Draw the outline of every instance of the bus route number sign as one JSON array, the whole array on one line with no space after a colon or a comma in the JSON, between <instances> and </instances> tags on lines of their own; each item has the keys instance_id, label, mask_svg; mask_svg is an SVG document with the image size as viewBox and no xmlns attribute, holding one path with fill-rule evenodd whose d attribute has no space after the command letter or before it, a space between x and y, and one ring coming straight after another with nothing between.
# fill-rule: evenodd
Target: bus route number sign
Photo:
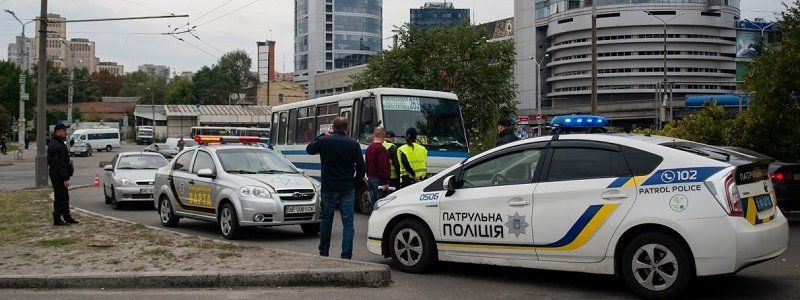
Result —
<instances>
[{"instance_id":1,"label":"bus route number sign","mask_svg":"<svg viewBox=\"0 0 800 300\"><path fill-rule=\"evenodd\" d=\"M383 99L383 106L384 110L391 111L421 111L420 103L420 99L415 97L384 96Z\"/></svg>"}]
</instances>

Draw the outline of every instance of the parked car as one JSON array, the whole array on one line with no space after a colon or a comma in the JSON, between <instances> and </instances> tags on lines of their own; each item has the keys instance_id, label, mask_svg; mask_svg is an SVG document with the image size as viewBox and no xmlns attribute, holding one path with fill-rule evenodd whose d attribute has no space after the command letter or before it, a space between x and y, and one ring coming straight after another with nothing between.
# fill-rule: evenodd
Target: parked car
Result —
<instances>
[{"instance_id":1,"label":"parked car","mask_svg":"<svg viewBox=\"0 0 800 300\"><path fill-rule=\"evenodd\" d=\"M105 203L113 205L113 209L120 209L124 203L131 202L148 202L153 203L153 189L156 170L166 165L167 161L164 157L156 153L136 152L125 152L119 154L114 157L109 165L104 166L103 192L105 199Z\"/></svg>"},{"instance_id":2,"label":"parked car","mask_svg":"<svg viewBox=\"0 0 800 300\"><path fill-rule=\"evenodd\" d=\"M121 146L120 139L120 133L118 129L114 128L100 128L98 129L82 129L74 131L69 140L69 145L74 145L80 143L87 143L94 149L98 151L105 151L110 152L114 148L118 148Z\"/></svg>"},{"instance_id":3,"label":"parked car","mask_svg":"<svg viewBox=\"0 0 800 300\"><path fill-rule=\"evenodd\" d=\"M93 152L91 145L87 143L74 143L70 148L70 156L81 156L88 157L92 156L92 152Z\"/></svg>"},{"instance_id":4,"label":"parked car","mask_svg":"<svg viewBox=\"0 0 800 300\"><path fill-rule=\"evenodd\" d=\"M760 158L774 160L770 164L768 170L770 178L773 184L778 207L785 212L800 211L800 164L796 163L789 163L778 161L764 154L744 148L724 146L723 148L751 156Z\"/></svg>"},{"instance_id":5,"label":"parked car","mask_svg":"<svg viewBox=\"0 0 800 300\"><path fill-rule=\"evenodd\" d=\"M190 138L180 138L174 137L176 138L167 138L165 142L165 144L169 145L173 147L178 148L178 141L182 139L184 142L184 148L193 147L200 145L194 140Z\"/></svg>"},{"instance_id":6,"label":"parked car","mask_svg":"<svg viewBox=\"0 0 800 300\"><path fill-rule=\"evenodd\" d=\"M163 143L159 143L157 144L152 144L145 148L144 151L147 152L157 153L160 154L166 158L171 158L178 154L178 149L175 147Z\"/></svg>"}]
</instances>

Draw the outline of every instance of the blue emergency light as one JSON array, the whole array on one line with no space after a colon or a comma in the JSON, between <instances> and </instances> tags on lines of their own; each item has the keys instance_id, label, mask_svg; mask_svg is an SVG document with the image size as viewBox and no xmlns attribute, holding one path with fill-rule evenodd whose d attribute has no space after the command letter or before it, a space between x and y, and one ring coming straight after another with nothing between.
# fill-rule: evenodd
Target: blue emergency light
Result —
<instances>
[{"instance_id":1,"label":"blue emergency light","mask_svg":"<svg viewBox=\"0 0 800 300\"><path fill-rule=\"evenodd\" d=\"M591 115L569 115L565 116L557 116L552 119L549 125L553 127L572 128L584 128L599 127L603 127L608 125L608 121L604 117Z\"/></svg>"}]
</instances>

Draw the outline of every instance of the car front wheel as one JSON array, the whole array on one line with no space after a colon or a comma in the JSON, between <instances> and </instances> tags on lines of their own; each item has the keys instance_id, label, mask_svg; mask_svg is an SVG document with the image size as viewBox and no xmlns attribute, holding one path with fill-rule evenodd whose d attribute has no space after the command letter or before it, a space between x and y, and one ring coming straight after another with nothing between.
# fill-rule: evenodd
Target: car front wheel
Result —
<instances>
[{"instance_id":1,"label":"car front wheel","mask_svg":"<svg viewBox=\"0 0 800 300\"><path fill-rule=\"evenodd\" d=\"M235 209L231 203L224 203L219 213L218 220L218 224L221 232L224 238L229 240L233 240L239 237L241 231Z\"/></svg>"},{"instance_id":2,"label":"car front wheel","mask_svg":"<svg viewBox=\"0 0 800 300\"><path fill-rule=\"evenodd\" d=\"M628 286L638 295L645 298L673 298L678 296L686 290L694 277L694 269L689 252L684 245L671 236L656 232L643 234L634 238L625 248L623 256L622 274Z\"/></svg>"},{"instance_id":3,"label":"car front wheel","mask_svg":"<svg viewBox=\"0 0 800 300\"><path fill-rule=\"evenodd\" d=\"M309 236L313 236L318 234L320 230L320 223L314 223L312 224L301 224L301 228L304 234Z\"/></svg>"},{"instance_id":4,"label":"car front wheel","mask_svg":"<svg viewBox=\"0 0 800 300\"><path fill-rule=\"evenodd\" d=\"M175 227L178 225L179 219L174 213L173 209L169 200L166 196L162 196L160 201L159 208L159 212L160 220L163 226L168 227Z\"/></svg>"},{"instance_id":5,"label":"car front wheel","mask_svg":"<svg viewBox=\"0 0 800 300\"><path fill-rule=\"evenodd\" d=\"M419 221L411 219L407 219L400 222L393 228L389 242L391 247L390 251L393 263L403 272L416 273L423 273L427 271L434 265L437 260L435 241L427 227Z\"/></svg>"}]
</instances>

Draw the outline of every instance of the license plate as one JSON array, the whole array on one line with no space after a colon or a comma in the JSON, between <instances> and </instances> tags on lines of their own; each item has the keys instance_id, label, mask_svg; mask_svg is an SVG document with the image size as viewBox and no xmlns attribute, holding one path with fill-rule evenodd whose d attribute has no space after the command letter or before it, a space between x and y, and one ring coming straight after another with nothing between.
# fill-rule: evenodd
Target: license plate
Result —
<instances>
[{"instance_id":1,"label":"license plate","mask_svg":"<svg viewBox=\"0 0 800 300\"><path fill-rule=\"evenodd\" d=\"M153 188L141 188L140 191L141 194L152 194L153 192Z\"/></svg>"},{"instance_id":2,"label":"license plate","mask_svg":"<svg viewBox=\"0 0 800 300\"><path fill-rule=\"evenodd\" d=\"M286 206L285 209L285 213L288 214L308 213L312 213L315 212L315 206L313 205L305 205L301 206Z\"/></svg>"},{"instance_id":3,"label":"license plate","mask_svg":"<svg viewBox=\"0 0 800 300\"><path fill-rule=\"evenodd\" d=\"M757 211L762 211L767 209L772 208L773 205L771 197L769 194L765 194L767 195L763 195L755 197L755 203Z\"/></svg>"}]
</instances>

